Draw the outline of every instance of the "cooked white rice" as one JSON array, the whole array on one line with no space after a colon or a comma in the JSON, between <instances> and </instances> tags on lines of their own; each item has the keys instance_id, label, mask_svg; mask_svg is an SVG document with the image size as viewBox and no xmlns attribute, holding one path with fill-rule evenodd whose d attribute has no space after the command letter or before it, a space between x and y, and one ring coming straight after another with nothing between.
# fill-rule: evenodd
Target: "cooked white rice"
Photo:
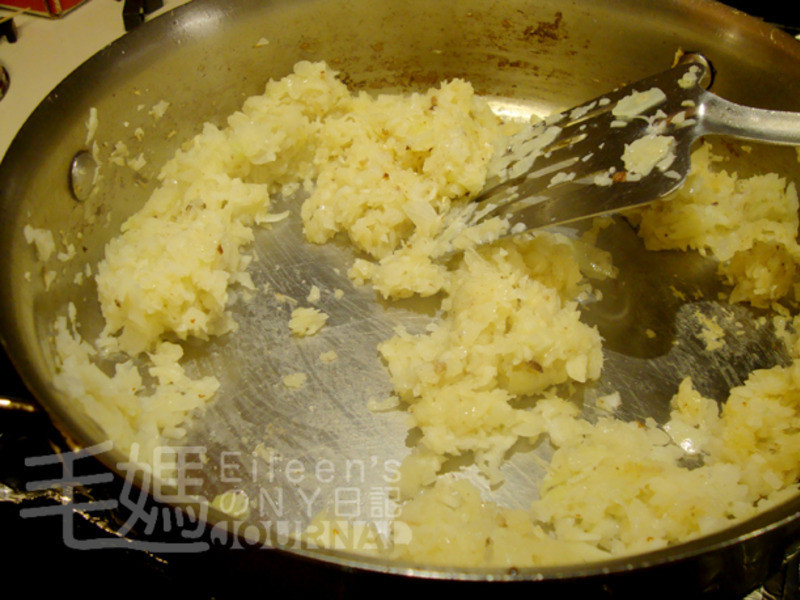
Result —
<instances>
[{"instance_id":1,"label":"cooked white rice","mask_svg":"<svg viewBox=\"0 0 800 600\"><path fill-rule=\"evenodd\" d=\"M61 363L56 385L77 400L122 447L182 436L185 419L213 396L219 384L213 377L190 379L180 365L181 346L166 340L204 339L236 330L228 309L230 286L255 289L247 273L254 227L282 218L269 212L271 192L309 191L301 210L306 239L319 245L341 234L369 257L354 262L349 275L389 299L442 294L442 318L422 335L400 330L379 346L394 388L394 397L372 402L377 407L403 406L421 438L401 468L404 503L395 528L394 557L428 564L521 566L591 561L660 547L723 528L794 492L800 463L800 343L788 335L793 364L753 373L720 410L684 380L672 404L672 418L666 426L604 418L593 425L581 418L576 404L555 394L558 384L596 380L602 375L603 353L600 333L581 322L576 300L589 291L584 275L614 276L610 258L592 246L592 235L577 241L548 231L477 247L506 230L502 220L469 229L456 217L459 199L482 188L496 148L507 131L467 82L455 80L424 93L403 96L351 94L325 64L302 62L285 80L269 82L263 95L249 98L223 129L209 124L161 169L161 184L142 210L129 219L108 246L95 278L106 326L96 345L82 340L67 318L56 322L56 344ZM696 152L691 180L677 198L641 211L635 218L649 249L694 249L715 254L733 288L731 299L766 306L791 292L800 253L797 243L797 198L794 188L773 174L746 179L713 170L708 149ZM469 482L440 472L447 458L471 455L492 486L503 484L499 468L507 451L520 439L537 440L547 437L556 449L539 497L528 510L511 510L485 501ZM326 321L317 309L298 308L288 326L298 335L314 334ZM128 354L111 375L97 367L97 347ZM434 257L454 247L466 250L462 260L449 269ZM703 452L703 466L689 470L679 460L689 452ZM133 359L141 360L158 385L147 391ZM285 385L300 387L306 374L286 374ZM531 408L514 402L524 396L538 399Z\"/></svg>"}]
</instances>

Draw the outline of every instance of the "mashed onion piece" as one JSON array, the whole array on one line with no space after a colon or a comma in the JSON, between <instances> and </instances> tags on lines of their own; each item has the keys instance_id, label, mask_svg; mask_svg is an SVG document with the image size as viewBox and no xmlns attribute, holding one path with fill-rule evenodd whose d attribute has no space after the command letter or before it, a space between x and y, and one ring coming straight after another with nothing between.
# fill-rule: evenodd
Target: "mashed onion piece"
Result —
<instances>
[{"instance_id":1,"label":"mashed onion piece","mask_svg":"<svg viewBox=\"0 0 800 600\"><path fill-rule=\"evenodd\" d=\"M307 240L318 245L342 234L365 255L351 266L350 278L389 299L442 294L441 319L421 335L399 330L377 348L385 361L397 401L422 435L401 468L402 503L389 556L424 564L515 567L590 561L652 549L721 529L795 493L800 459L800 348L790 321L780 322L792 363L753 373L722 407L700 395L685 379L673 400L669 423L627 422L608 416L589 424L571 399L559 395L562 385L599 379L604 363L599 331L581 322L577 299L591 291L585 275L614 276L611 257L584 240L545 231L478 246L504 232L507 225L497 218L472 228L461 217L464 197L482 189L493 156L509 132L467 82L454 79L424 93L373 96L350 92L324 63L300 62L286 79L268 82L264 94L252 97L221 128L208 124L161 169L159 189L108 245L95 277L106 328L95 342L81 340L73 313L57 321L55 342L61 362L56 384L91 413L114 441L125 449L182 437L185 419L211 399L220 384L214 377L192 378L182 369L180 341L236 331L228 309L232 285L255 291L247 271L253 228L283 218L270 213L270 196L303 189L309 193L300 210ZM774 174L745 179L712 169L712 156L704 146L695 154L692 180L675 198L632 215L650 249L694 249L718 256L722 275L733 285L732 300L767 306L793 292L800 255L797 244L797 197L793 187ZM457 474L440 473L448 457L471 456L492 485L502 485L500 466L508 449L521 439L546 439L556 448L539 496L527 510L512 510L483 500L478 489ZM690 470L681 465L688 446L704 454L703 465ZM96 360L107 353L122 353L113 374L98 368ZM453 248L465 249L462 259L449 266L435 258ZM140 370L156 383L148 390Z\"/></svg>"}]
</instances>

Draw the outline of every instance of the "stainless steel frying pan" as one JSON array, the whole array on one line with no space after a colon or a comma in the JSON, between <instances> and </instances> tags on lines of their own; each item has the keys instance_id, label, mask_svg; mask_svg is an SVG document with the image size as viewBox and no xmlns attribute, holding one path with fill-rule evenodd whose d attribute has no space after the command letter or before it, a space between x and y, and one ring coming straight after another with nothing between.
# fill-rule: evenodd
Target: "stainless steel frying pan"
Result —
<instances>
[{"instance_id":1,"label":"stainless steel frying pan","mask_svg":"<svg viewBox=\"0 0 800 600\"><path fill-rule=\"evenodd\" d=\"M105 438L91 418L52 386L53 364L49 339L53 317L74 301L85 332L96 332L102 327L91 281L73 283L78 270L101 259L104 245L153 190L158 167L206 121L221 123L249 95L261 92L267 79L285 76L299 59L326 60L356 89L391 91L423 89L454 76L467 79L508 115L548 114L669 66L677 49L702 51L718 69L714 92L745 105L800 111L800 43L777 29L714 2L697 0L579 0L567 3L556 0L375 1L196 0L133 31L78 68L37 109L15 138L0 168L0 336L13 363L39 403L75 448L92 446ZM219 375L224 385L217 400L192 428L188 443L208 449L200 487L206 499L236 487L255 499L272 493L263 510L252 511L233 533L275 514L278 490L284 493L279 517L294 522L308 521L310 498L324 499L344 488L357 490L354 510L369 510L370 491L379 488L410 448L402 412L376 414L367 409L367 399L387 394L390 384L374 348L398 323L420 330L436 311L434 303L381 304L369 290L353 288L344 274L352 254L338 245L318 247L302 243L298 222L293 220L256 239L254 281L297 301L306 297L309 284L344 289L346 301L330 308L333 326L301 348L283 329L289 306L271 296L238 309L239 333L204 344L189 342L187 352L194 369ZM621 277L605 285L603 302L585 308L584 319L598 326L607 342L606 376L585 398L620 389L627 417L664 419L680 377L691 375L703 393L720 399L751 370L783 361L769 329L758 325L750 309L735 308L751 326L741 342L711 356L689 342L688 307L664 290L671 283L690 293L694 310L719 311L714 265L694 255L644 254L634 232L621 221L601 242L614 253ZM360 558L340 551L322 552L293 549L272 560L273 565L296 558L339 581L355 573L361 582L408 586L409 582L504 582L548 589L564 585L605 594L653 580L666 589L747 591L788 554L797 531L800 500L794 500L726 532L650 554L598 564L508 571L437 569ZM67 175L74 156L86 148L86 119L94 108L100 121L96 136L102 157L120 139L148 160L142 170L108 170L89 200L75 200ZM78 248L79 259L52 266L61 272L47 290L23 229L26 224L50 229ZM506 467L507 483L498 491L484 490L505 504L523 507L538 485L535 449L519 449ZM769 169L800 183L797 155L791 149L759 148L740 162L741 171ZM280 377L295 365L305 365L314 374L301 396L280 386ZM310 368L321 351L334 348L340 357L335 369ZM146 109L164 100L170 105L162 119L145 118ZM337 477L329 481L312 473L322 460ZM120 457L112 452L102 458L114 470ZM225 518L211 510L210 525ZM262 452L274 449L272 463ZM586 400L588 417L596 409Z\"/></svg>"}]
</instances>

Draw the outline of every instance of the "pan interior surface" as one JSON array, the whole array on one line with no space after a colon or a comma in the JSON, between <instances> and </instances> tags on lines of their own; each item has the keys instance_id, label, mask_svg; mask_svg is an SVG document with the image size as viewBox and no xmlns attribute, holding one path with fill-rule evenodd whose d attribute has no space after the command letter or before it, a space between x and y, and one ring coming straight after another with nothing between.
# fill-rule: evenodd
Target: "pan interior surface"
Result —
<instances>
[{"instance_id":1,"label":"pan interior surface","mask_svg":"<svg viewBox=\"0 0 800 600\"><path fill-rule=\"evenodd\" d=\"M709 55L717 70L714 92L734 101L770 108L800 110L800 50L776 31L764 42L765 25L712 3L580 2L423 2L220 2L197 0L132 32L85 64L47 99L21 131L0 168L3 249L7 264L2 274L2 339L27 384L77 446L89 446L105 438L89 415L75 410L73 401L51 383L57 367L52 352L53 321L73 303L83 339L93 339L104 327L91 274L108 242L157 187L160 166L207 121L220 125L249 96L261 93L267 81L285 76L299 60L326 61L352 89L376 92L421 91L453 77L468 80L500 116L518 119L544 116L669 66L679 48ZM289 211L287 218L255 231L250 269L255 296L230 304L238 329L207 341L191 339L182 344L188 372L218 377L221 386L213 403L193 420L181 446L193 453L201 449L203 465L191 494L213 501L209 520L227 521L236 497L248 498L250 510L237 513L231 526L239 534L250 525L261 534L300 534L319 513L334 508L339 518L376 523L385 533L397 508L396 484L400 466L421 433L409 428L404 410L370 410L392 395L392 384L376 347L400 327L420 334L441 315L440 296L385 302L369 287L355 286L347 274L358 253L340 240L319 246L305 241L298 209L304 193L274 199L273 212ZM590 281L599 294L584 299L582 319L598 329L604 341L603 378L573 389L573 399L589 422L609 413L599 400L619 392L621 405L615 414L625 421L668 421L671 400L683 378L690 377L702 395L720 402L754 370L788 363L786 351L777 341L770 310L726 303L715 260L690 252L647 252L629 221L619 217L598 234L597 245L612 254L618 276ZM489 499L511 508L526 509L537 496L552 449L549 443L515 443L502 466L503 485L491 486L467 456L451 459L442 470L465 476ZM759 147L750 152L723 142L719 147L737 173L777 172L796 184L800 181L795 150ZM101 159L95 193L81 203L71 196L66 175L73 155L89 149ZM298 339L285 326L295 308L308 305L314 287L322 292L314 305L329 316L328 324L316 335ZM39 263L23 232L25 225L55 232L58 248L73 248L78 258ZM727 343L710 351L698 323L709 320L722 324ZM286 384L286 377L300 372L307 377L300 388ZM328 559L361 562L346 551L332 552ZM568 237L583 235L589 224L562 230ZM93 114L99 123L90 142L86 124ZM692 553L705 547L700 539L689 546ZM128 150L120 163L120 141ZM320 360L335 351L336 361Z\"/></svg>"}]
</instances>

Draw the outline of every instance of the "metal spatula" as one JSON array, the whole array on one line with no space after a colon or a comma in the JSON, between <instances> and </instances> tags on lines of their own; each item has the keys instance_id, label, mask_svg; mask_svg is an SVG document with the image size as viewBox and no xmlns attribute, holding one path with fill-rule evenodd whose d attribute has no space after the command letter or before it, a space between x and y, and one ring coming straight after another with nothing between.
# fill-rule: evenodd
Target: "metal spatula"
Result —
<instances>
[{"instance_id":1,"label":"metal spatula","mask_svg":"<svg viewBox=\"0 0 800 600\"><path fill-rule=\"evenodd\" d=\"M496 158L493 173L481 194L473 200L480 204L474 213L483 219L495 216L507 217L512 226L511 233L619 211L663 198L681 186L689 172L691 146L701 135L718 134L748 140L788 145L800 145L800 114L751 108L729 102L706 90L712 80L712 68L704 56L686 53L670 70L612 92L531 126L512 137L506 152Z\"/></svg>"}]
</instances>

